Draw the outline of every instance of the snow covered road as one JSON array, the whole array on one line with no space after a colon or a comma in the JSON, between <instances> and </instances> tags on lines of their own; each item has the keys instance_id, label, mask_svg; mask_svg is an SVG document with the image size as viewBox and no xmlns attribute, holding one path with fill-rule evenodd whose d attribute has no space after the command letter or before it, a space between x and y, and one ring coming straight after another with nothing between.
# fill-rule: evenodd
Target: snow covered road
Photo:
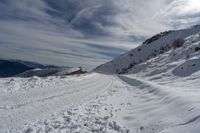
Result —
<instances>
[{"instance_id":1,"label":"snow covered road","mask_svg":"<svg viewBox=\"0 0 200 133\"><path fill-rule=\"evenodd\" d=\"M0 99L0 129L3 133L5 131L4 129L20 128L23 124L32 122L42 118L44 118L51 114L55 112L58 112L66 108L71 106L95 96L108 88L112 85L112 80L113 79L108 76L100 75L97 76L94 74L88 78L71 84L59 86L56 86L44 88L35 88L28 91L19 91L12 93L5 93L1 94Z\"/></svg>"},{"instance_id":2,"label":"snow covered road","mask_svg":"<svg viewBox=\"0 0 200 133\"><path fill-rule=\"evenodd\" d=\"M4 79L0 80L1 89L0 98L0 132L2 133L6 132L19 133L23 132L28 133L41 133L45 132L50 133L73 133L77 132L84 133L92 132L105 133L159 133L169 133L174 132L189 133L187 132L196 133L200 132L199 113L199 105L200 101L197 97L197 93L191 93L196 88L188 88L185 93L186 88L177 81L176 89L170 86L169 80L165 83L160 84L155 82L148 81L132 75L107 75L95 73L81 75L83 76L56 77L40 78L36 77L25 79L18 78ZM185 83L194 85L195 80L192 80L191 83ZM188 95L188 90L191 90L190 95ZM34 88L29 87L34 85Z\"/></svg>"}]
</instances>

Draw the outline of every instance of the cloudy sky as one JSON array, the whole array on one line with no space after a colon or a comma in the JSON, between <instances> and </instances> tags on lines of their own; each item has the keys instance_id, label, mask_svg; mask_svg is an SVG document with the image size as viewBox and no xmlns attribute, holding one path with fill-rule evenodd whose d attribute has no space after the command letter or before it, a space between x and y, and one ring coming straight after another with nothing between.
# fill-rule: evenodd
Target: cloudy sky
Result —
<instances>
[{"instance_id":1,"label":"cloudy sky","mask_svg":"<svg viewBox=\"0 0 200 133\"><path fill-rule=\"evenodd\" d=\"M159 32L171 29L178 29L188 27L196 24L200 24L200 0L0 0L0 58L9 59L18 59L38 62L45 64L52 64L68 66L82 66L87 68L91 68L110 60L141 44L145 39Z\"/></svg>"}]
</instances>

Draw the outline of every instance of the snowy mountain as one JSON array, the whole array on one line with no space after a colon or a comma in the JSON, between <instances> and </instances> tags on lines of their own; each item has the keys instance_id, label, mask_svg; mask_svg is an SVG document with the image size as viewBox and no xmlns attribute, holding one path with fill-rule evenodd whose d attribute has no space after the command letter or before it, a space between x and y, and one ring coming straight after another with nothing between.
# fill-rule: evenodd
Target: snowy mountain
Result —
<instances>
[{"instance_id":1,"label":"snowy mountain","mask_svg":"<svg viewBox=\"0 0 200 133\"><path fill-rule=\"evenodd\" d=\"M112 61L102 65L96 68L95 71L99 72L108 73L119 73L117 74L129 73L130 70L135 68L138 65L169 51L176 51L175 49L179 48L179 47L184 48L189 45L187 44L193 45L197 45L192 43L192 41L188 42L188 37L194 35L194 36L200 32L200 26L193 26L192 28L175 31L169 31L158 34L147 40L140 46L117 58ZM187 52L193 52L191 51L193 50L189 51ZM163 60L165 59L164 57Z\"/></svg>"},{"instance_id":2,"label":"snowy mountain","mask_svg":"<svg viewBox=\"0 0 200 133\"><path fill-rule=\"evenodd\" d=\"M1 58L0 63L0 77L7 77L14 76L25 71L32 69L36 67L41 67L41 65L34 63L25 62L16 60L2 60Z\"/></svg>"},{"instance_id":3,"label":"snowy mountain","mask_svg":"<svg viewBox=\"0 0 200 133\"><path fill-rule=\"evenodd\" d=\"M12 77L8 78L0 78L0 132L16 133L63 133L61 132L78 133L199 133L200 129L200 88L200 26L195 26L189 29L174 31L167 31L154 36L146 41L139 47L129 52L110 62L98 67L92 72L79 75L63 76L48 76L50 75L61 75L71 73L79 73L81 68L64 69L58 68L34 69L26 71L22 75L29 78ZM36 74L42 77L32 76ZM47 76L43 79L43 75Z\"/></svg>"},{"instance_id":4,"label":"snowy mountain","mask_svg":"<svg viewBox=\"0 0 200 133\"><path fill-rule=\"evenodd\" d=\"M43 70L43 69L47 70L45 69L56 69L60 68L52 65L43 65L38 63L26 61L18 60L7 60L1 59L0 62L0 77L5 77L20 76L20 74L37 69ZM32 73L33 76L37 76L35 73L35 75ZM69 67L65 67L68 68L69 70ZM21 76L23 76L22 74Z\"/></svg>"},{"instance_id":5,"label":"snowy mountain","mask_svg":"<svg viewBox=\"0 0 200 133\"><path fill-rule=\"evenodd\" d=\"M50 65L43 65L38 63L26 61L18 60L0 60L0 77L14 77L12 76L19 77L28 77L37 76L41 77L54 76L61 76L77 74L81 74L86 73L86 70L81 69L83 68L75 67L61 67Z\"/></svg>"}]
</instances>

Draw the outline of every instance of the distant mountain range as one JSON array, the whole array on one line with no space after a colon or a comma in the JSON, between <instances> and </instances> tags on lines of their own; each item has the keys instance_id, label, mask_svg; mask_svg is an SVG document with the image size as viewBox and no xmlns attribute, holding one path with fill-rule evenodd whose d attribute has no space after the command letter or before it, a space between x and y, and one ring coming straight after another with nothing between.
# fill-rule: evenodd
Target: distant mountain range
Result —
<instances>
[{"instance_id":1,"label":"distant mountain range","mask_svg":"<svg viewBox=\"0 0 200 133\"><path fill-rule=\"evenodd\" d=\"M12 77L14 76L23 77L40 76L38 77L53 76L59 76L75 74L85 73L87 71L82 70L82 68L77 68L65 67L61 67L50 65L43 65L38 63L25 61L17 60L8 60L0 59L0 77Z\"/></svg>"},{"instance_id":2,"label":"distant mountain range","mask_svg":"<svg viewBox=\"0 0 200 133\"><path fill-rule=\"evenodd\" d=\"M0 77L8 77L13 76L28 70L33 69L36 67L41 67L41 65L30 63L16 60L2 60L1 58L0 63Z\"/></svg>"}]
</instances>

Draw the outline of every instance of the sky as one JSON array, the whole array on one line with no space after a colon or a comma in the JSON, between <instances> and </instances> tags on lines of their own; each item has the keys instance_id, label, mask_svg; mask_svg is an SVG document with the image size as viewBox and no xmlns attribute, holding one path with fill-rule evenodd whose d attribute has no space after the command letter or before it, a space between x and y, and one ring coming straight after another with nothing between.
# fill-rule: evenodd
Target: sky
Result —
<instances>
[{"instance_id":1,"label":"sky","mask_svg":"<svg viewBox=\"0 0 200 133\"><path fill-rule=\"evenodd\" d=\"M179 29L189 27L193 25L200 24L200 0L0 0L0 58L7 59L18 59L37 62L44 64L50 64L62 66L80 66L91 69L116 57L138 46L146 39L157 33L167 30Z\"/></svg>"}]
</instances>

